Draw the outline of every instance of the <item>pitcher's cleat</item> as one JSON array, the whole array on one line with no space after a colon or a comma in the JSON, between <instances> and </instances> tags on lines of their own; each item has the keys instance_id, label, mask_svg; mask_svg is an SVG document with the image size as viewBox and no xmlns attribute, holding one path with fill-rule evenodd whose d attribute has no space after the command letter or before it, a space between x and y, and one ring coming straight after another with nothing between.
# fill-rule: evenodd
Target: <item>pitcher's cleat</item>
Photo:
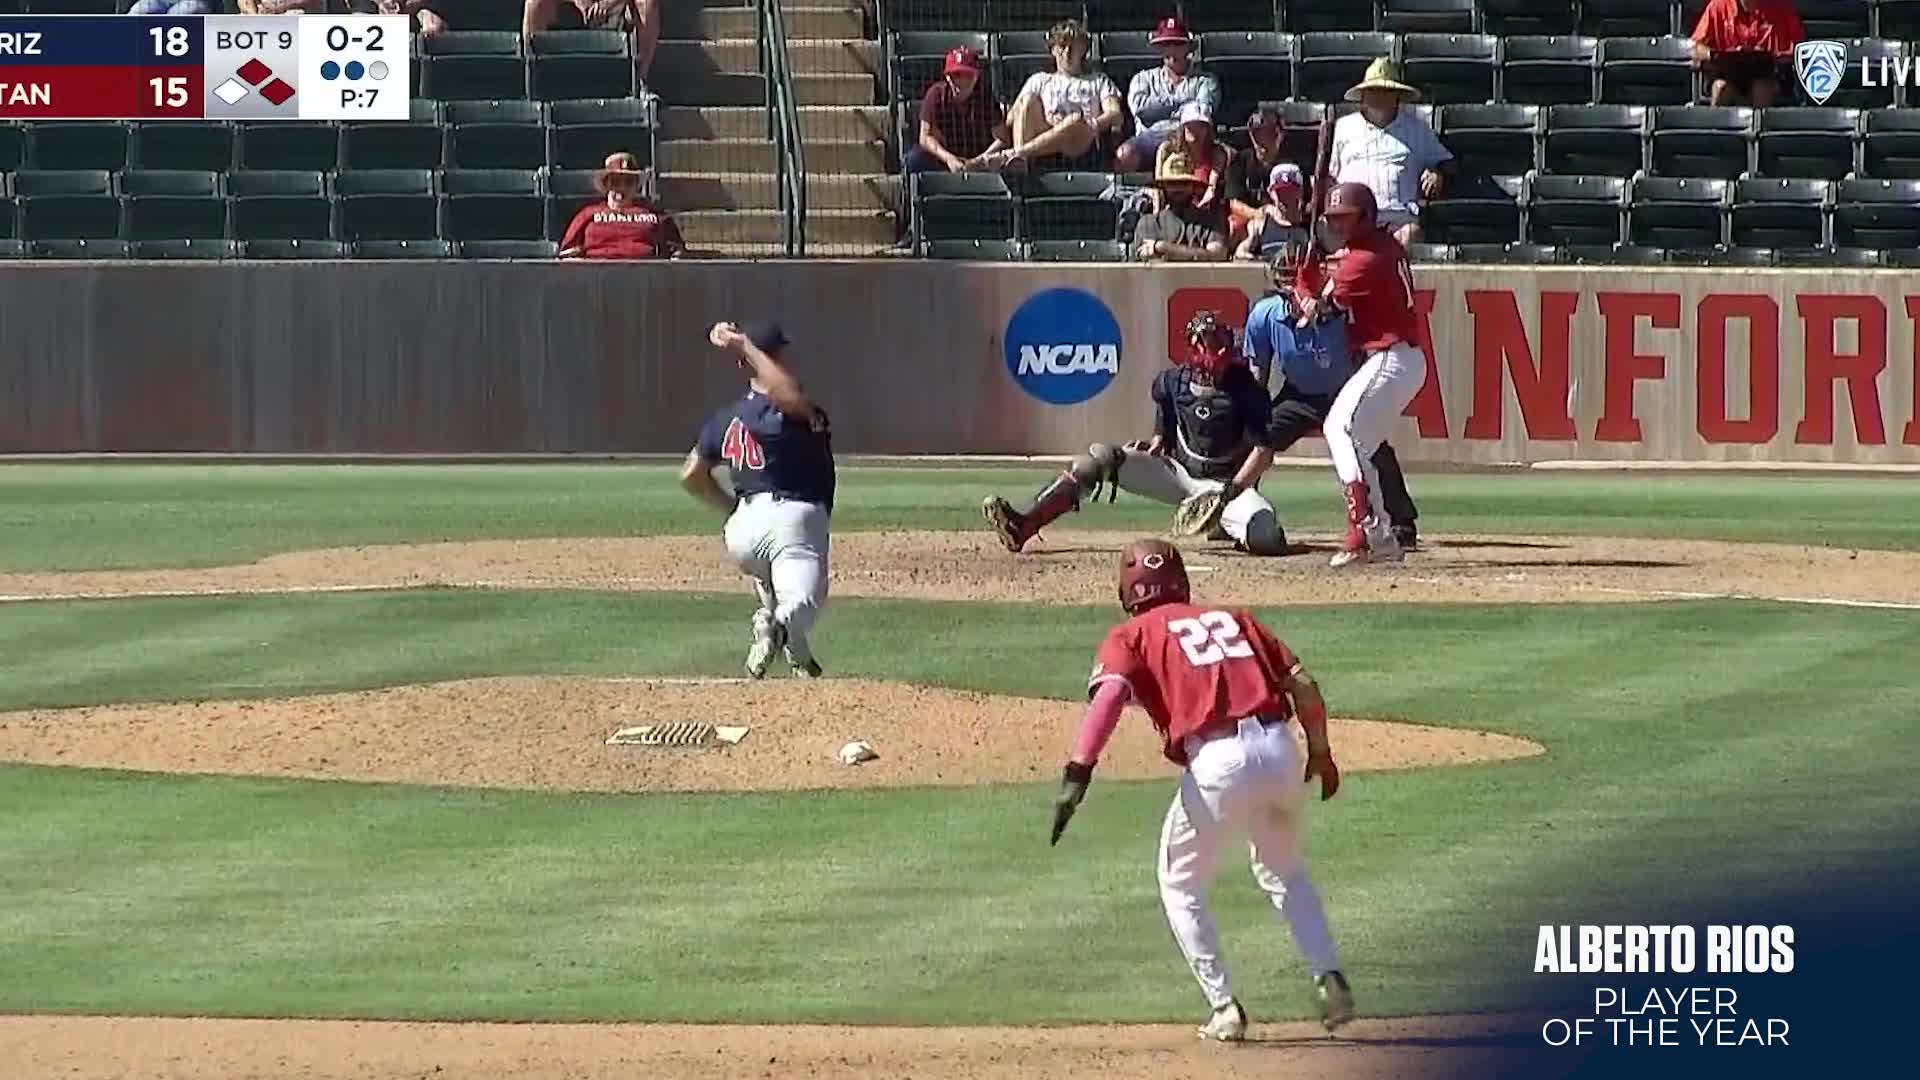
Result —
<instances>
[{"instance_id":1,"label":"pitcher's cleat","mask_svg":"<svg viewBox=\"0 0 1920 1080\"><path fill-rule=\"evenodd\" d=\"M754 637L745 664L745 673L755 680L763 678L775 653L784 646L784 629L767 613L760 611L754 615Z\"/></svg>"},{"instance_id":2,"label":"pitcher's cleat","mask_svg":"<svg viewBox=\"0 0 1920 1080\"><path fill-rule=\"evenodd\" d=\"M817 679L823 676L823 669L811 652L810 646L804 637L788 633L783 633L784 655L794 675L809 679Z\"/></svg>"},{"instance_id":3,"label":"pitcher's cleat","mask_svg":"<svg viewBox=\"0 0 1920 1080\"><path fill-rule=\"evenodd\" d=\"M1315 978L1314 983L1321 1013L1322 1026L1331 1034L1355 1018L1355 1008L1352 994L1346 979L1340 971L1335 970Z\"/></svg>"},{"instance_id":4,"label":"pitcher's cleat","mask_svg":"<svg viewBox=\"0 0 1920 1080\"><path fill-rule=\"evenodd\" d=\"M1198 1035L1200 1039L1224 1042L1240 1042L1245 1040L1248 1027L1247 1016L1237 1000L1232 1000L1227 1005L1213 1011L1207 1023L1198 1028Z\"/></svg>"}]
</instances>

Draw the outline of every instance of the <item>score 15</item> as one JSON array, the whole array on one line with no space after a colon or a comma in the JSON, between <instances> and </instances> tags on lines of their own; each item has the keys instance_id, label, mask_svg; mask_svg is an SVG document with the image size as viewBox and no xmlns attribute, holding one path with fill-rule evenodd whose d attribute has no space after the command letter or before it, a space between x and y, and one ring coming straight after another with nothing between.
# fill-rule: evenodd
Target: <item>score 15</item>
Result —
<instances>
[{"instance_id":1,"label":"score 15","mask_svg":"<svg viewBox=\"0 0 1920 1080\"><path fill-rule=\"evenodd\" d=\"M199 19L161 17L138 22L141 39L137 99L131 115L141 118L196 117L201 116L202 44Z\"/></svg>"}]
</instances>

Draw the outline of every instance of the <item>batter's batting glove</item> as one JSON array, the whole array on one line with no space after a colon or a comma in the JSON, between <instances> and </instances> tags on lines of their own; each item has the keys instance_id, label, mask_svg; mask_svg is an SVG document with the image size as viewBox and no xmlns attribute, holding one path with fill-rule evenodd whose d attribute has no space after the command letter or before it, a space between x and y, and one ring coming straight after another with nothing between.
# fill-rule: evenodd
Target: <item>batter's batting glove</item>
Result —
<instances>
[{"instance_id":1,"label":"batter's batting glove","mask_svg":"<svg viewBox=\"0 0 1920 1080\"><path fill-rule=\"evenodd\" d=\"M1318 777L1321 783L1321 794L1322 802L1331 799L1339 789L1340 773L1329 749L1323 748L1318 750L1309 749L1304 776L1304 780L1309 783Z\"/></svg>"},{"instance_id":2,"label":"batter's batting glove","mask_svg":"<svg viewBox=\"0 0 1920 1080\"><path fill-rule=\"evenodd\" d=\"M1054 816L1050 839L1050 847L1057 844L1080 803L1085 797L1092 778L1093 766L1070 761L1064 768L1061 789L1054 801Z\"/></svg>"}]
</instances>

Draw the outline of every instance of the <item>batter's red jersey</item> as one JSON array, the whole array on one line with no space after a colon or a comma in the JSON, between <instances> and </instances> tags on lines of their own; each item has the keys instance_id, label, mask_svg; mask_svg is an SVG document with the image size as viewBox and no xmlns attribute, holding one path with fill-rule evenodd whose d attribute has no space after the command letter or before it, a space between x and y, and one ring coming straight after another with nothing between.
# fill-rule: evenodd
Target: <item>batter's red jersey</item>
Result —
<instances>
[{"instance_id":1,"label":"batter's red jersey","mask_svg":"<svg viewBox=\"0 0 1920 1080\"><path fill-rule=\"evenodd\" d=\"M1244 718L1259 716L1281 721L1291 718L1291 704L1285 692L1300 664L1292 652L1246 610L1179 603L1157 605L1114 628L1100 645L1089 681L1089 693L1105 682L1120 681L1130 686L1133 700L1146 710L1163 741L1163 754L1182 767L1188 763L1183 741L1190 735L1231 728Z\"/></svg>"},{"instance_id":2,"label":"batter's red jersey","mask_svg":"<svg viewBox=\"0 0 1920 1080\"><path fill-rule=\"evenodd\" d=\"M1384 229L1358 229L1334 267L1330 293L1336 304L1350 312L1349 340L1364 354L1384 350L1398 343L1416 342L1411 275L1404 247Z\"/></svg>"}]
</instances>

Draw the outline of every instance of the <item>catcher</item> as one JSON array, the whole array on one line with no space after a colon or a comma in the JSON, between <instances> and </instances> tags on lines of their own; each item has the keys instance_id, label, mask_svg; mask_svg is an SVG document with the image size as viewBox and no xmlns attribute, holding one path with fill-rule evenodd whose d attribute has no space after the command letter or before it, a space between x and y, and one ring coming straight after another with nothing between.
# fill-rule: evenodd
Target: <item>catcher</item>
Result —
<instances>
[{"instance_id":1,"label":"catcher","mask_svg":"<svg viewBox=\"0 0 1920 1080\"><path fill-rule=\"evenodd\" d=\"M1153 382L1154 428L1150 439L1121 446L1095 443L1036 495L1026 511L1016 511L1003 497L988 496L982 512L1009 551L1016 553L1046 525L1079 506L1084 491L1097 497L1102 484L1176 506L1172 530L1175 535L1231 539L1239 549L1255 555L1284 555L1289 547L1274 509L1255 487L1274 457L1268 431L1270 406L1264 388L1240 358L1233 330L1212 311L1200 311L1185 328L1188 352L1184 363L1161 372Z\"/></svg>"}]
</instances>

